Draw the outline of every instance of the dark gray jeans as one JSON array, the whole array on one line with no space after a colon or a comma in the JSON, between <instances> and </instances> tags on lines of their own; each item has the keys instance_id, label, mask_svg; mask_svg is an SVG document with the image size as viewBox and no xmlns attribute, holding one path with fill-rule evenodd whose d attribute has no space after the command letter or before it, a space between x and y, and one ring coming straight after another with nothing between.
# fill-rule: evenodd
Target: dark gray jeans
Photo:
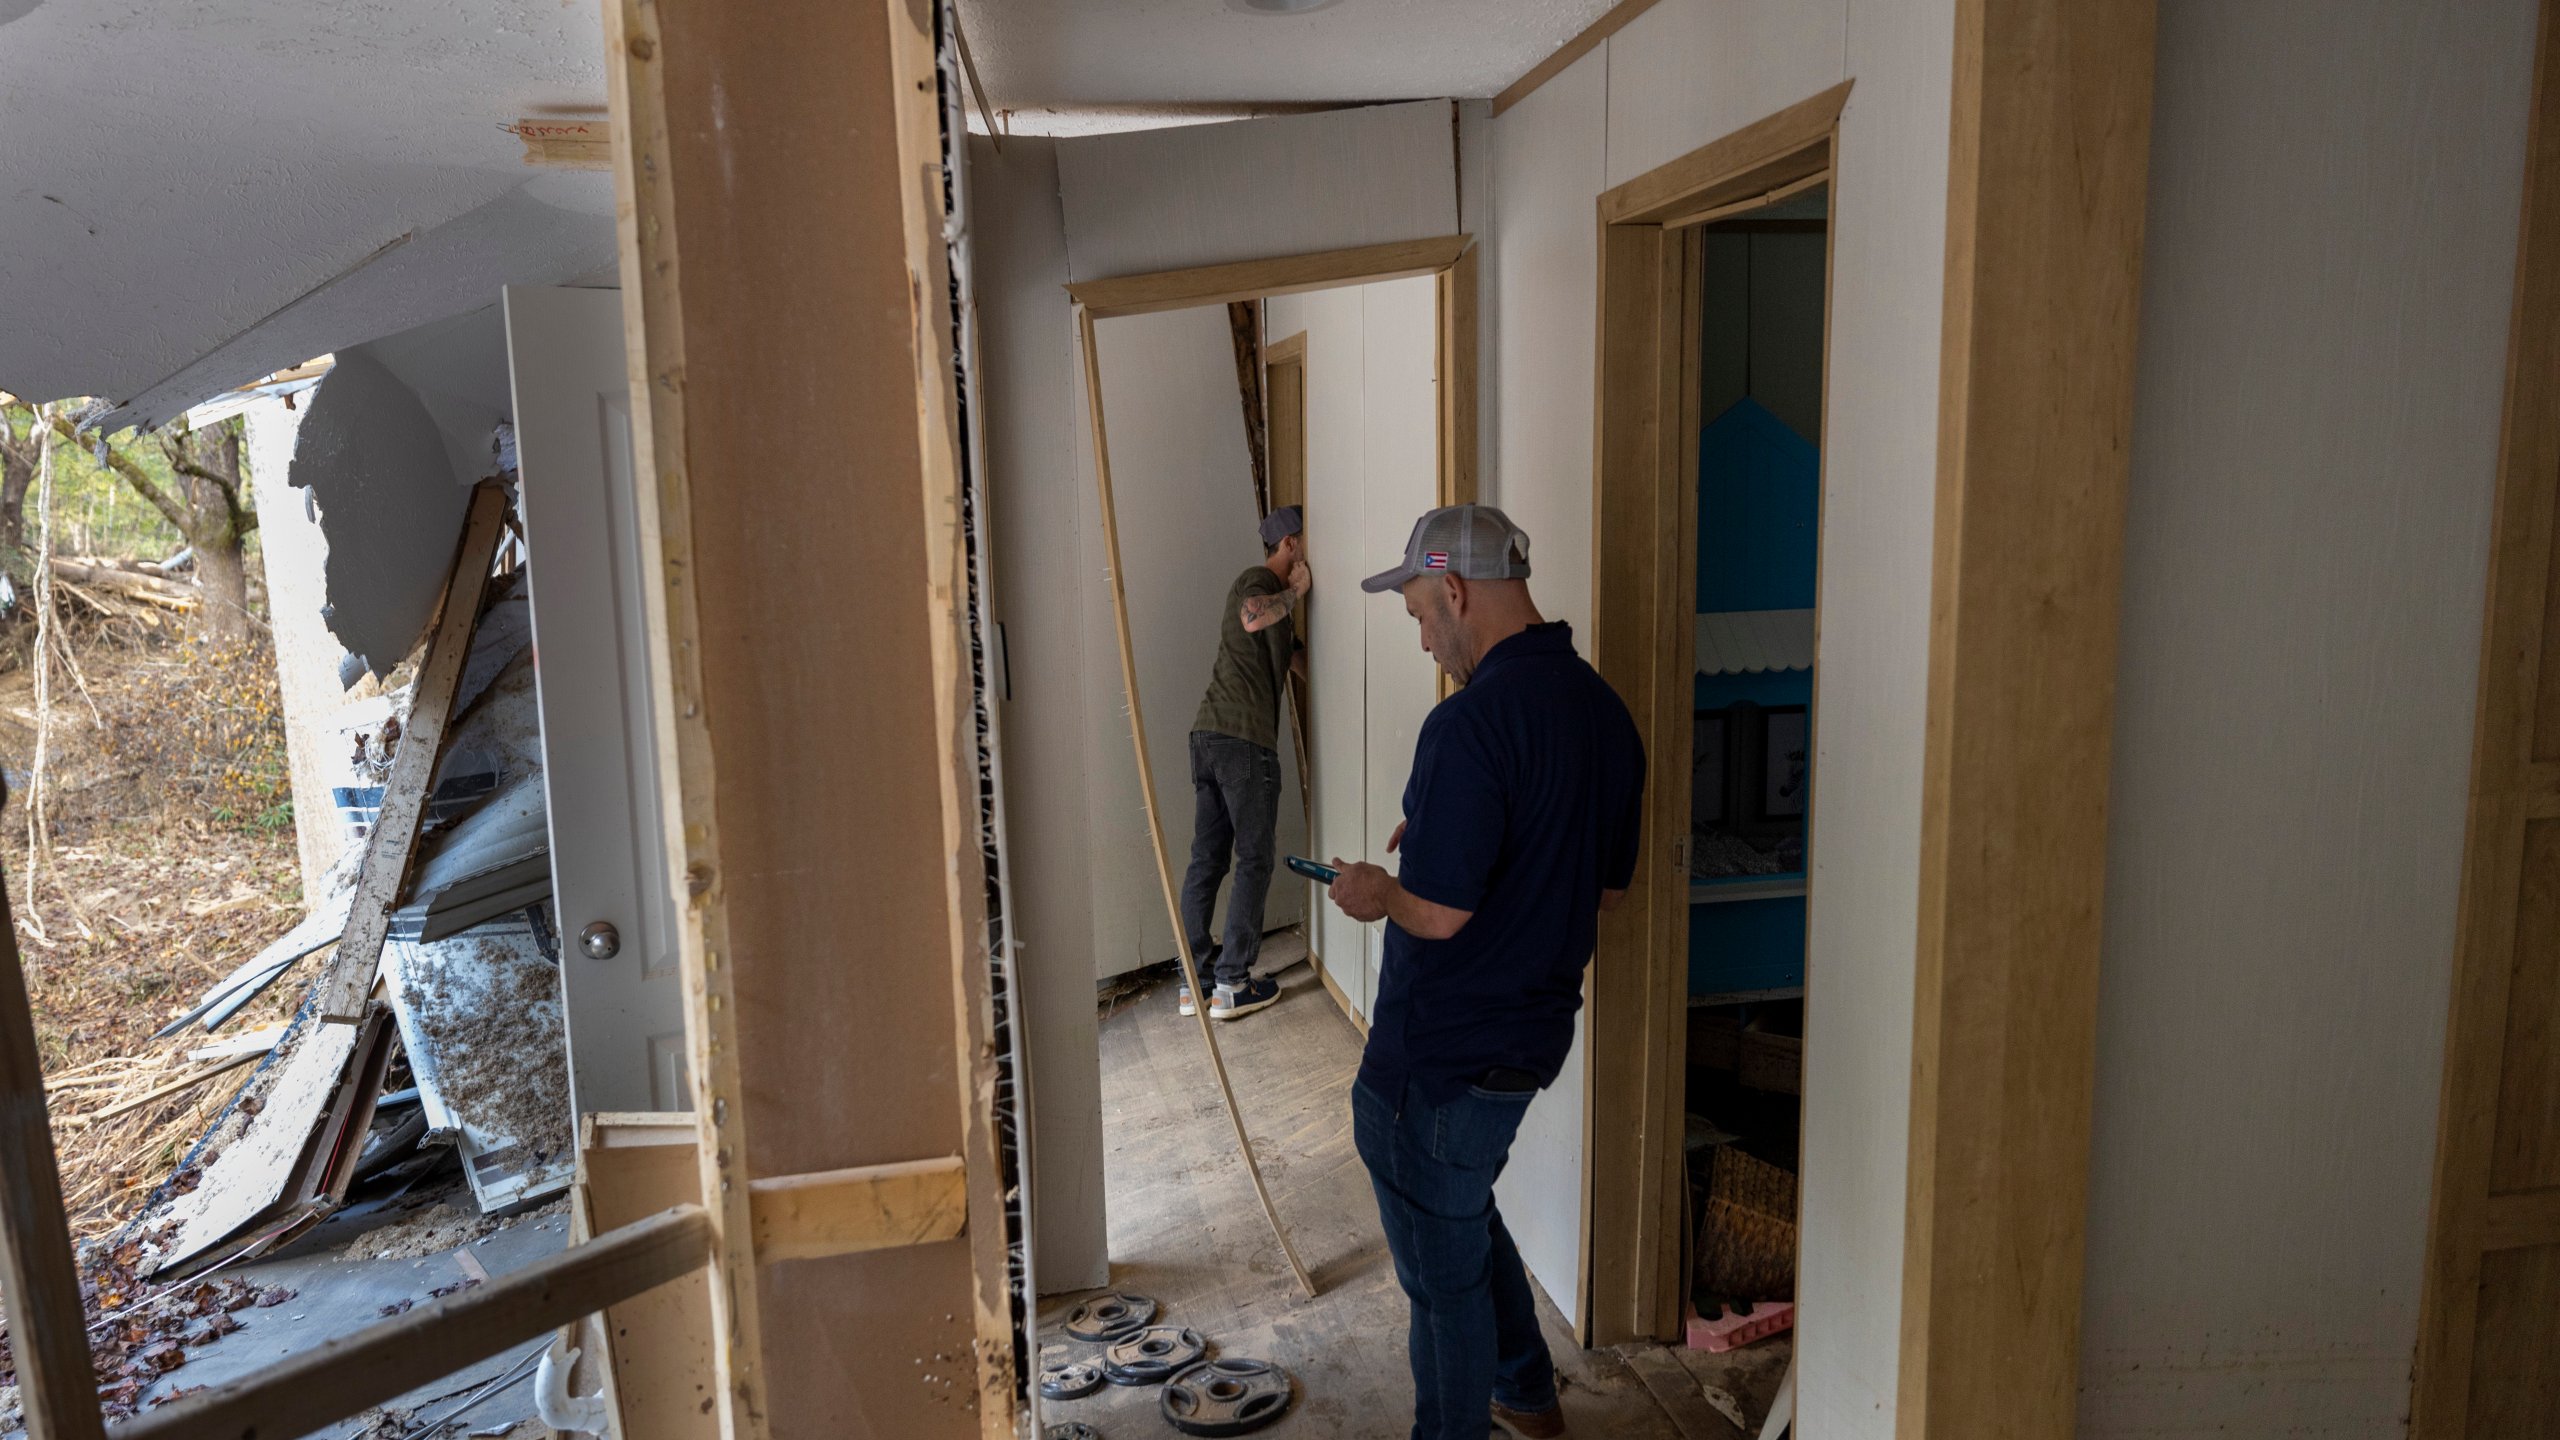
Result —
<instances>
[{"instance_id":1,"label":"dark gray jeans","mask_svg":"<svg viewBox=\"0 0 2560 1440\"><path fill-rule=\"evenodd\" d=\"M1281 786L1280 760L1273 750L1216 732L1194 731L1188 740L1195 799L1194 843L1182 895L1182 913L1196 962L1203 965L1203 983L1242 985L1259 951L1268 889L1276 863L1276 824ZM1235 876L1225 926L1226 940L1217 957L1214 977L1208 972L1212 922L1218 890L1229 869L1231 849Z\"/></svg>"}]
</instances>

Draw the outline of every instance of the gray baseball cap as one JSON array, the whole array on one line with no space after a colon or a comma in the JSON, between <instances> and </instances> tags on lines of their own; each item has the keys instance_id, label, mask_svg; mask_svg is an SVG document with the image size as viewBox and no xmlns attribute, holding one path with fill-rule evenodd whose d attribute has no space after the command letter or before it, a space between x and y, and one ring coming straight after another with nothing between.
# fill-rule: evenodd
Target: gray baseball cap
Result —
<instances>
[{"instance_id":1,"label":"gray baseball cap","mask_svg":"<svg viewBox=\"0 0 2560 1440\"><path fill-rule=\"evenodd\" d=\"M1372 594L1391 590L1424 575L1447 574L1470 580L1524 579L1530 576L1529 539L1499 508L1481 505L1439 507L1421 516L1410 535L1402 565L1363 580L1361 589Z\"/></svg>"},{"instance_id":2,"label":"gray baseball cap","mask_svg":"<svg viewBox=\"0 0 2560 1440\"><path fill-rule=\"evenodd\" d=\"M1274 546L1287 537L1301 533L1303 528L1303 509L1295 504L1275 508L1259 522L1259 537L1265 548Z\"/></svg>"}]
</instances>

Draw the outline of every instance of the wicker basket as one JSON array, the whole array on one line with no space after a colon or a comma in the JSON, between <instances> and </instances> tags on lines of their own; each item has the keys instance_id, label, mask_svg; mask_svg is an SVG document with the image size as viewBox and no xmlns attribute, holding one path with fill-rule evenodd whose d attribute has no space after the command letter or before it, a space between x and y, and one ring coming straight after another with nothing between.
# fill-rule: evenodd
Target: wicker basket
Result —
<instances>
[{"instance_id":1,"label":"wicker basket","mask_svg":"<svg viewBox=\"0 0 2560 1440\"><path fill-rule=\"evenodd\" d=\"M1705 1218L1699 1241L1699 1285L1709 1295L1764 1300L1791 1299L1794 1289L1797 1243L1795 1174L1726 1145L1716 1149Z\"/></svg>"}]
</instances>

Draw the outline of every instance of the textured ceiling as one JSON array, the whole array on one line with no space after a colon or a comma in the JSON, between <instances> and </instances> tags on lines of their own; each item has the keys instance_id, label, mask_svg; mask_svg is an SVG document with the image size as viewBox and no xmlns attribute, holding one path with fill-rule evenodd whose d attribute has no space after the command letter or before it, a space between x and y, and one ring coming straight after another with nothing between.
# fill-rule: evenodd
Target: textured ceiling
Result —
<instances>
[{"instance_id":1,"label":"textured ceiling","mask_svg":"<svg viewBox=\"0 0 2560 1440\"><path fill-rule=\"evenodd\" d=\"M604 99L599 11L591 0L0 0L0 388L35 397L143 398L153 419L210 392L322 352L493 300L501 282L564 281L612 262L610 177L527 170L517 140L497 127L523 115L600 111Z\"/></svg>"},{"instance_id":2,"label":"textured ceiling","mask_svg":"<svg viewBox=\"0 0 2560 1440\"><path fill-rule=\"evenodd\" d=\"M1346 0L1302 16L1241 14L1225 0L960 0L963 25L994 106L1024 112L1102 107L1142 112L1152 102L1339 102L1494 95L1608 11L1612 0ZM1030 129L1037 117L1023 114L1013 128Z\"/></svg>"}]
</instances>

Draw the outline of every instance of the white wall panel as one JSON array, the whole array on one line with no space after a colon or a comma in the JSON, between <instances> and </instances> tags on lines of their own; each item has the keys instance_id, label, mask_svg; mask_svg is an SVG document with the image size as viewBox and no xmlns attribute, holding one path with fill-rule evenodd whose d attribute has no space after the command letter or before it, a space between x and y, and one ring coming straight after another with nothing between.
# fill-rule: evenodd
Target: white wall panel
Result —
<instances>
[{"instance_id":1,"label":"white wall panel","mask_svg":"<svg viewBox=\"0 0 2560 1440\"><path fill-rule=\"evenodd\" d=\"M1435 503L1437 479L1436 281L1420 278L1278 298L1266 318L1271 339L1307 334L1308 497L1311 563L1318 575L1312 610L1318 853L1393 865L1385 847L1398 821L1418 727L1437 698L1437 668L1423 655L1398 597L1364 595L1357 582L1396 563L1412 521ZM1384 925L1361 926L1313 896L1318 942L1334 980L1365 1015L1375 999Z\"/></svg>"},{"instance_id":2,"label":"white wall panel","mask_svg":"<svg viewBox=\"0 0 2560 1440\"><path fill-rule=\"evenodd\" d=\"M1947 171L1955 21L1953 1L1854 0L1849 13L1847 71L1857 82L1844 111L1833 205L1834 249L1821 558L1814 864L1809 895L1800 1344L1800 1423L1808 1435L1876 1437L1891 1435L1899 1366L1929 600L1932 570Z\"/></svg>"},{"instance_id":3,"label":"white wall panel","mask_svg":"<svg viewBox=\"0 0 2560 1440\"><path fill-rule=\"evenodd\" d=\"M1890 1434L1897 1366L1919 817L1953 3L1792 6L1667 1L1494 122L1489 353L1497 441L1485 490L1534 536L1535 591L1548 614L1573 621L1587 654L1591 603L1592 409L1597 194L1853 74L1858 82L1843 118L1824 514L1817 868L1812 886L1800 1338L1802 1423L1810 1434L1881 1437ZM1535 1274L1568 1311L1578 1307L1582 1087L1578 1065L1533 1107L1501 1196Z\"/></svg>"},{"instance_id":4,"label":"white wall panel","mask_svg":"<svg viewBox=\"0 0 2560 1440\"><path fill-rule=\"evenodd\" d=\"M1426 277L1360 287L1358 291L1365 377L1363 531L1359 563L1344 578L1343 593L1357 599L1366 631L1367 843L1361 858L1392 866L1386 845L1403 816L1402 801L1421 724L1437 701L1437 667L1419 648L1417 628L1398 595L1360 593L1356 581L1399 564L1413 522L1437 503L1436 279ZM1372 1012L1383 969L1384 922L1374 926L1364 1011Z\"/></svg>"},{"instance_id":5,"label":"white wall panel","mask_svg":"<svg viewBox=\"0 0 2560 1440\"><path fill-rule=\"evenodd\" d=\"M1063 139L1057 143L1073 279L1087 280L1445 235L1458 230L1452 102L1426 101L1282 117Z\"/></svg>"},{"instance_id":6,"label":"white wall panel","mask_svg":"<svg viewBox=\"0 0 2560 1440\"><path fill-rule=\"evenodd\" d=\"M1849 0L1661 0L1611 38L1608 48L1609 132L1606 184L1613 187L1679 157L1708 139L1719 137L1838 83L1844 74Z\"/></svg>"},{"instance_id":7,"label":"white wall panel","mask_svg":"<svg viewBox=\"0 0 2560 1440\"><path fill-rule=\"evenodd\" d=\"M1099 743L1086 724L1085 690L1091 662L1112 656L1087 650L1079 597L1095 572L1084 569L1084 492L1070 442L1075 391L1069 315L1058 288L1065 281L1065 251L1051 142L1028 136L1011 139L1000 156L981 139L969 156L983 389L973 413L986 426L993 618L1002 629L1008 844L1013 935L1026 1003L1034 1153L1032 1214L1038 1283L1049 1292L1088 1288L1108 1279L1085 758Z\"/></svg>"},{"instance_id":8,"label":"white wall panel","mask_svg":"<svg viewBox=\"0 0 2560 1440\"><path fill-rule=\"evenodd\" d=\"M2079 1427L2088 1437L2405 1434L2449 984L2536 7L2528 0L2363 1L2303 13L2287 7L2171 0L2162 7L2122 622Z\"/></svg>"},{"instance_id":9,"label":"white wall panel","mask_svg":"<svg viewBox=\"0 0 2560 1440\"><path fill-rule=\"evenodd\" d=\"M1100 321L1097 332L1125 589L1157 798L1176 885L1182 881L1193 837L1188 735L1212 669L1228 588L1242 571L1262 560L1227 313L1221 305ZM1173 956L1176 946L1150 844L1129 735L1115 636L1108 629L1087 670L1088 711L1117 717L1094 731L1100 737L1090 773L1097 841L1089 861L1115 908L1097 916L1099 974L1108 975ZM1304 890L1274 881L1265 918L1267 927L1294 923L1304 915ZM1303 849L1305 830L1300 807L1284 802L1278 838L1283 849ZM1112 624L1105 569L1097 565L1086 577L1104 627ZM1283 753L1283 799L1294 803L1297 787L1294 756Z\"/></svg>"},{"instance_id":10,"label":"white wall panel","mask_svg":"<svg viewBox=\"0 0 2560 1440\"><path fill-rule=\"evenodd\" d=\"M1578 650L1590 654L1592 414L1597 259L1594 206L1606 165L1608 60L1605 47L1581 59L1493 121L1492 246L1483 281L1497 320L1483 348L1496 443L1480 482L1480 498L1501 507L1531 536L1532 591L1546 617L1572 623ZM1505 1220L1531 1272L1567 1316L1578 1320L1584 1304L1579 1285L1582 1252L1584 1057L1579 1018L1575 1046L1557 1082L1531 1103L1497 1193Z\"/></svg>"}]
</instances>

